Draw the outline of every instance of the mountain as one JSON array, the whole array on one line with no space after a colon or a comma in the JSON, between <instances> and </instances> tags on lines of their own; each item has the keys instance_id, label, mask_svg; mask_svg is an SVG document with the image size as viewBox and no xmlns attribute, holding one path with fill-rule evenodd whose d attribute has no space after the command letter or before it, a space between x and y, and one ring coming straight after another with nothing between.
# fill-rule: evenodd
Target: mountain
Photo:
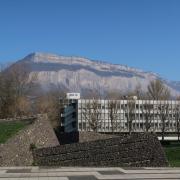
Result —
<instances>
[{"instance_id":1,"label":"mountain","mask_svg":"<svg viewBox=\"0 0 180 180\"><path fill-rule=\"evenodd\" d=\"M83 92L87 90L97 90L103 92L111 90L125 92L130 91L134 89L140 84L142 88L145 91L149 82L155 79L161 79L174 95L178 94L180 91L180 82L173 82L162 79L159 75L151 72L147 72L134 68L129 67L124 65L115 64L111 64L106 62L100 61L96 61L81 57L69 57L56 55L52 54L42 53L32 53L27 56L21 60L16 62L16 64L26 63L30 71L30 76L36 74L37 78L37 82L45 89L52 88L57 85L62 88L68 89L69 91L78 92Z\"/></svg>"}]
</instances>

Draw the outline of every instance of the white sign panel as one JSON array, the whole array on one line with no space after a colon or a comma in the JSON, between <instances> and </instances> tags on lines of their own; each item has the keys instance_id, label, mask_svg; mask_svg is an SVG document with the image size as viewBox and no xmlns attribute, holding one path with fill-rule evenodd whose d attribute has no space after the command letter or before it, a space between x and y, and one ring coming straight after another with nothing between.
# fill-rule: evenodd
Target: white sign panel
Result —
<instances>
[{"instance_id":1,"label":"white sign panel","mask_svg":"<svg viewBox=\"0 0 180 180\"><path fill-rule=\"evenodd\" d=\"M80 93L67 93L66 96L67 99L80 99Z\"/></svg>"}]
</instances>

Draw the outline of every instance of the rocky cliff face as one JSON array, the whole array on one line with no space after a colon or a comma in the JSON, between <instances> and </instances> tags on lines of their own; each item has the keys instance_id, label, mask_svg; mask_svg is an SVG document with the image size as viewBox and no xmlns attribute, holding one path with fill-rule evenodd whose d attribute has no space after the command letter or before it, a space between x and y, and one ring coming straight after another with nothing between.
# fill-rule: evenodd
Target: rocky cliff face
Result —
<instances>
[{"instance_id":1,"label":"rocky cliff face","mask_svg":"<svg viewBox=\"0 0 180 180\"><path fill-rule=\"evenodd\" d=\"M102 92L112 90L124 92L130 91L134 89L137 85L141 85L142 89L145 90L150 81L155 79L160 78L157 74L150 72L144 72L144 71L122 65L111 64L101 61L95 61L80 57L70 57L60 56L52 54L38 53L32 53L17 63L27 63L30 69L30 76L36 73L38 83L42 85L45 88L54 86L52 85L57 85L67 89L70 91L81 92L86 89L90 90L94 89ZM168 82L164 80L164 82L169 88L173 94L177 94L180 89L178 84L168 81Z\"/></svg>"}]
</instances>

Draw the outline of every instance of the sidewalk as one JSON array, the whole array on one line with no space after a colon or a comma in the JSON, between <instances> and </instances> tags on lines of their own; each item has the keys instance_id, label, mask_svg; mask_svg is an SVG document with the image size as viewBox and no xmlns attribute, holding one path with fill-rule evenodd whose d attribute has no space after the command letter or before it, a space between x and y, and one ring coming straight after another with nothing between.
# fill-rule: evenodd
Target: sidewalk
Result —
<instances>
[{"instance_id":1,"label":"sidewalk","mask_svg":"<svg viewBox=\"0 0 180 180\"><path fill-rule=\"evenodd\" d=\"M147 179L145 180L154 179L152 180L159 179L175 179L179 180L180 178L180 168L125 168L98 168L64 167L59 167L61 168L53 167L55 168L47 167L1 167L0 170L0 180L97 180L101 179L108 180L122 179L126 180L141 179Z\"/></svg>"}]
</instances>

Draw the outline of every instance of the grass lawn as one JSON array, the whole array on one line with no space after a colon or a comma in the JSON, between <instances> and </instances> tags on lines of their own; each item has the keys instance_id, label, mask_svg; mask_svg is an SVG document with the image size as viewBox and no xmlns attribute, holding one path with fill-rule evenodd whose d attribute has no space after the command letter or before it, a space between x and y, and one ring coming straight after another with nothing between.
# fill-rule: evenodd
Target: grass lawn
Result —
<instances>
[{"instance_id":1,"label":"grass lawn","mask_svg":"<svg viewBox=\"0 0 180 180\"><path fill-rule=\"evenodd\" d=\"M0 122L0 144L3 143L5 143L8 139L14 135L19 131L24 128L27 124L26 124L23 122Z\"/></svg>"},{"instance_id":2,"label":"grass lawn","mask_svg":"<svg viewBox=\"0 0 180 180\"><path fill-rule=\"evenodd\" d=\"M180 142L170 142L170 144L166 145L164 145L166 155L171 166L174 167L180 167Z\"/></svg>"}]
</instances>

